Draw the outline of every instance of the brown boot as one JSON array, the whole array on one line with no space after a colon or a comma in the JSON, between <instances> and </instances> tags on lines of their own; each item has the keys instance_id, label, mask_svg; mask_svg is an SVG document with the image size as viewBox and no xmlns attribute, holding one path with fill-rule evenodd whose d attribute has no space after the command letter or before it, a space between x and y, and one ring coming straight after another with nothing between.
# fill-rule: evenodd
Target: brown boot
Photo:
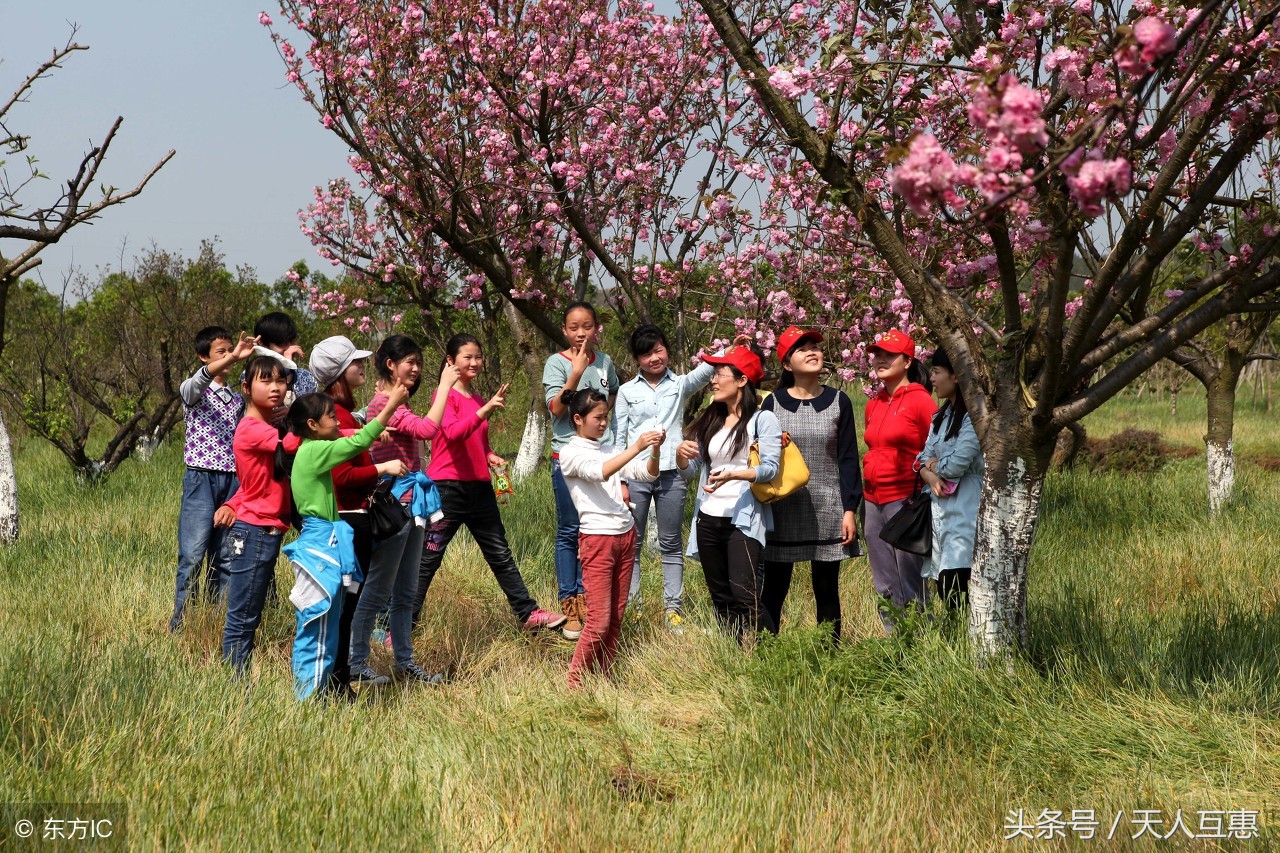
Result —
<instances>
[{"instance_id":1,"label":"brown boot","mask_svg":"<svg viewBox=\"0 0 1280 853\"><path fill-rule=\"evenodd\" d=\"M581 635L583 628L583 615L579 615L578 603L582 596L570 596L560 601L561 611L567 618L560 630L566 639L575 640Z\"/></svg>"}]
</instances>

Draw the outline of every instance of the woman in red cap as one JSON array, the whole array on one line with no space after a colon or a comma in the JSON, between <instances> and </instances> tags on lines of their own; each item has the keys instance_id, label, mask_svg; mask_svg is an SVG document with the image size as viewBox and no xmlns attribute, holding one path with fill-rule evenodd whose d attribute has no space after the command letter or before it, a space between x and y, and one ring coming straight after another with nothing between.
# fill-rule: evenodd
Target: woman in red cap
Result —
<instances>
[{"instance_id":1,"label":"woman in red cap","mask_svg":"<svg viewBox=\"0 0 1280 853\"><path fill-rule=\"evenodd\" d=\"M764 374L760 356L747 346L731 346L721 355L704 357L705 362L716 366L709 383L714 400L686 430L687 439L677 448L677 466L687 478L701 470L694 523L690 535L688 555L701 562L711 599L720 620L741 642L747 630L777 630L760 601L759 562L772 521L771 507L759 503L750 489L751 481L770 482L777 475L781 451L781 427L773 412L759 410L756 390ZM750 467L748 453L753 442L758 442L760 459L758 466Z\"/></svg>"},{"instance_id":2,"label":"woman in red cap","mask_svg":"<svg viewBox=\"0 0 1280 853\"><path fill-rule=\"evenodd\" d=\"M824 362L821 346L824 337L816 331L804 331L793 326L780 334L776 350L783 372L773 394L766 399L761 408L773 412L804 458L811 474L807 485L772 505L774 525L768 536L764 554L763 605L778 626L796 562L810 562L818 623L829 628L837 643L841 633L841 611L839 595L839 568L842 560L858 556L856 512L863 490L858 462L855 412L846 393L820 383Z\"/></svg>"},{"instance_id":3,"label":"woman in red cap","mask_svg":"<svg viewBox=\"0 0 1280 853\"><path fill-rule=\"evenodd\" d=\"M904 609L912 605L924 607L923 557L896 549L878 536L884 524L895 515L916 487L915 459L924 448L936 406L923 381L923 372L915 360L915 344L907 335L895 329L878 336L869 349L872 367L883 388L867 402L863 437L869 449L863 460L863 478L865 502L865 533L870 567L876 592L894 609ZM892 631L891 615L881 612L886 630Z\"/></svg>"}]
</instances>

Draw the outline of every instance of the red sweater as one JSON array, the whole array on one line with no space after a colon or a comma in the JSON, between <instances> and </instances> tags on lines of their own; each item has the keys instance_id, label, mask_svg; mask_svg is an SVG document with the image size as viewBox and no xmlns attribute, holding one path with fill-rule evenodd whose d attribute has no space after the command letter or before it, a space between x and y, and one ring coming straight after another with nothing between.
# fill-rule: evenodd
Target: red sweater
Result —
<instances>
[{"instance_id":1,"label":"red sweater","mask_svg":"<svg viewBox=\"0 0 1280 853\"><path fill-rule=\"evenodd\" d=\"M235 512L237 520L254 526L271 527L283 531L288 529L292 506L288 480L278 481L274 479L275 450L281 439L278 429L270 424L247 415L239 421L233 440L233 448L239 488L225 504ZM284 448L287 453L295 453L301 441L290 432L284 438Z\"/></svg>"},{"instance_id":2,"label":"red sweater","mask_svg":"<svg viewBox=\"0 0 1280 853\"><path fill-rule=\"evenodd\" d=\"M883 390L866 403L863 437L869 449L863 459L862 471L865 500L879 504L886 504L909 497L913 493L916 475L913 468L916 457L923 450L937 405L923 386L917 383L908 383L899 388L892 398Z\"/></svg>"},{"instance_id":3,"label":"red sweater","mask_svg":"<svg viewBox=\"0 0 1280 853\"><path fill-rule=\"evenodd\" d=\"M367 498L378 478L377 471L369 452L363 451L356 457L333 468L331 474L335 489L335 495L340 512L367 508ZM340 428L358 431L361 426L347 409L340 404L335 403L335 411Z\"/></svg>"}]
</instances>

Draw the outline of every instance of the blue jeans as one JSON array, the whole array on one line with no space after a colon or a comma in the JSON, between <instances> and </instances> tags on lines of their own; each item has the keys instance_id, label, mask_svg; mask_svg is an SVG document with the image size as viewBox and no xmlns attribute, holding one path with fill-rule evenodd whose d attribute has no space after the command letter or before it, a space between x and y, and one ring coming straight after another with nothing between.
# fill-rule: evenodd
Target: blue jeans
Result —
<instances>
[{"instance_id":1,"label":"blue jeans","mask_svg":"<svg viewBox=\"0 0 1280 853\"><path fill-rule=\"evenodd\" d=\"M268 589L274 585L276 563L282 543L282 531L269 527L260 527L237 521L226 531L222 548L222 559L226 568L227 614L222 646L224 659L240 671L247 669L253 649L256 629L261 621Z\"/></svg>"},{"instance_id":2,"label":"blue jeans","mask_svg":"<svg viewBox=\"0 0 1280 853\"><path fill-rule=\"evenodd\" d=\"M578 554L579 519L558 459L552 459L552 481L557 517L557 526L554 553L554 560L560 600L583 593L582 572Z\"/></svg>"},{"instance_id":3,"label":"blue jeans","mask_svg":"<svg viewBox=\"0 0 1280 853\"><path fill-rule=\"evenodd\" d=\"M219 472L188 468L184 474L182 499L178 524L178 558L173 611L169 629L174 632L181 627L185 605L189 597L199 591L201 574L207 562L208 570L205 598L210 599L222 595L226 569L221 560L220 550L226 529L214 527L213 518L216 510L234 494L239 484L234 472Z\"/></svg>"},{"instance_id":4,"label":"blue jeans","mask_svg":"<svg viewBox=\"0 0 1280 853\"><path fill-rule=\"evenodd\" d=\"M684 567L682 530L688 483L677 470L661 471L658 479L652 482L629 481L628 485L637 532L637 544L628 600L637 606L641 603L640 586L640 565L651 504L655 508L664 584L664 609L682 612L683 576Z\"/></svg>"},{"instance_id":5,"label":"blue jeans","mask_svg":"<svg viewBox=\"0 0 1280 853\"><path fill-rule=\"evenodd\" d=\"M376 616L390 602L390 629L396 668L403 669L413 662L411 635L420 560L422 555L424 530L411 521L404 526L399 533L385 540L375 542L370 564L351 625L350 667L354 671L366 665L370 652L370 640Z\"/></svg>"}]
</instances>

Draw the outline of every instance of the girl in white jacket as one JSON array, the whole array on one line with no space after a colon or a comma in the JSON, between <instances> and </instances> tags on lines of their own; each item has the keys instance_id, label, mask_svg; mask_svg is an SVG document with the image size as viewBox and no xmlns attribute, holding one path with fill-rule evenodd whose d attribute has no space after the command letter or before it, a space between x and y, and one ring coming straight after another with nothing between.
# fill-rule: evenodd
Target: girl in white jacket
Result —
<instances>
[{"instance_id":1,"label":"girl in white jacket","mask_svg":"<svg viewBox=\"0 0 1280 853\"><path fill-rule=\"evenodd\" d=\"M567 675L570 688L581 687L583 673L591 668L607 672L615 656L629 587L636 542L635 522L623 498L622 479L645 482L657 479L664 431L656 430L643 433L634 444L624 449L600 445L609 423L608 399L594 388L564 392L561 398L573 420L576 434L560 450L559 463L579 519L579 550L588 615Z\"/></svg>"}]
</instances>

